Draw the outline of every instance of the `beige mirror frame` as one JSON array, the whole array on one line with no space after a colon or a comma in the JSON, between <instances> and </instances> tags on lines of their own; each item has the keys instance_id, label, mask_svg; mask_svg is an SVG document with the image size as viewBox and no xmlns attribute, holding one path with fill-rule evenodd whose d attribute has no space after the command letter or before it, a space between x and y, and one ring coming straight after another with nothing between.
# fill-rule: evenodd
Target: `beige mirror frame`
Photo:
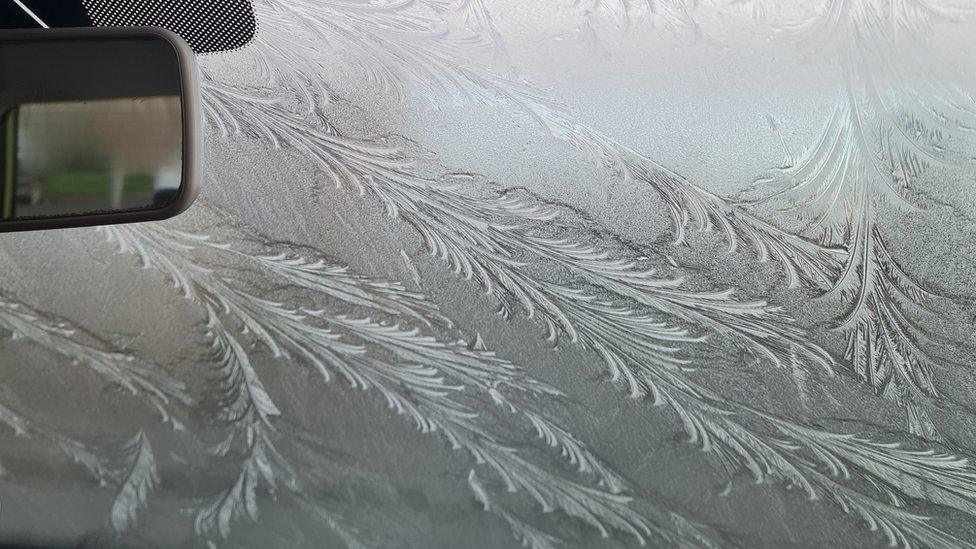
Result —
<instances>
[{"instance_id":1,"label":"beige mirror frame","mask_svg":"<svg viewBox=\"0 0 976 549\"><path fill-rule=\"evenodd\" d=\"M182 168L180 190L175 198L162 207L150 207L114 212L77 214L46 218L5 220L0 223L0 232L30 231L162 220L178 215L191 205L198 194L201 159L201 99L197 65L194 52L184 40L174 33L160 28L150 27L94 28L8 30L0 31L0 44L15 42L63 41L96 41L138 39L155 39L165 43L173 49L178 64L183 136L182 143Z\"/></svg>"}]
</instances>

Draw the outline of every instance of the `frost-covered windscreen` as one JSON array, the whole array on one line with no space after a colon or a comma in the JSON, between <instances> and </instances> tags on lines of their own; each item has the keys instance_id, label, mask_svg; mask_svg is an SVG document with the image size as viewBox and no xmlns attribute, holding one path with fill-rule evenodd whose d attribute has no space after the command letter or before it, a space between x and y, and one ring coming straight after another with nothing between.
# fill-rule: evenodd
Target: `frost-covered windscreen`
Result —
<instances>
[{"instance_id":1,"label":"frost-covered windscreen","mask_svg":"<svg viewBox=\"0 0 976 549\"><path fill-rule=\"evenodd\" d=\"M201 198L183 217L160 223L4 236L0 244L0 329L0 450L3 541L181 546L323 547L863 547L972 547L976 542L976 375L976 56L976 7L964 0L653 0L362 0L258 0L256 40L237 52L203 57L207 172Z\"/></svg>"}]
</instances>

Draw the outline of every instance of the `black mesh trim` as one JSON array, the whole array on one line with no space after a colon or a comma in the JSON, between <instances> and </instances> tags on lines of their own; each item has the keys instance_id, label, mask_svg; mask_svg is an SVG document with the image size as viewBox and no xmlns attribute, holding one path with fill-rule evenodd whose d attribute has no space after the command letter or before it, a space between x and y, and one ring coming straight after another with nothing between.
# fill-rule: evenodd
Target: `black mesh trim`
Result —
<instances>
[{"instance_id":1,"label":"black mesh trim","mask_svg":"<svg viewBox=\"0 0 976 549\"><path fill-rule=\"evenodd\" d=\"M155 26L165 28L182 36L196 53L209 53L238 49L251 41L256 33L256 20L249 0L22 0L25 5L49 27L130 26ZM0 28L39 28L38 23L15 3L7 0L0 0Z\"/></svg>"},{"instance_id":2,"label":"black mesh trim","mask_svg":"<svg viewBox=\"0 0 976 549\"><path fill-rule=\"evenodd\" d=\"M184 38L196 53L204 53L224 51L240 48L252 40L256 31L256 20L249 0L209 0L189 2L185 0L82 0L95 26L158 26L174 32Z\"/></svg>"}]
</instances>

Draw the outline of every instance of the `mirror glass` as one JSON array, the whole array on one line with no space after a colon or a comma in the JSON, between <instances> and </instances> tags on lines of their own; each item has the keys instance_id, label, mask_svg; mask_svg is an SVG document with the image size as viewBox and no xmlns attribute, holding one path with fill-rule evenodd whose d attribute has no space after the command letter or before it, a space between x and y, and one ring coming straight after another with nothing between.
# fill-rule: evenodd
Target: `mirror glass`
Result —
<instances>
[{"instance_id":1,"label":"mirror glass","mask_svg":"<svg viewBox=\"0 0 976 549\"><path fill-rule=\"evenodd\" d=\"M48 218L162 208L178 197L182 180L183 125L179 64L174 48L161 38L105 38L0 42L0 145L2 152L2 175L0 219L4 221Z\"/></svg>"}]
</instances>

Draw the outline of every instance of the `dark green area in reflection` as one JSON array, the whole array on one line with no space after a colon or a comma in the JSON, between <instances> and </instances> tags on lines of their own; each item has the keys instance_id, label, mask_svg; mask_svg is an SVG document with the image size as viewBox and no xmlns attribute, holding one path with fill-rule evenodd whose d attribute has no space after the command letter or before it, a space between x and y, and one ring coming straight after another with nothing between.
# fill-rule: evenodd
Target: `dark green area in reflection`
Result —
<instances>
[{"instance_id":1,"label":"dark green area in reflection","mask_svg":"<svg viewBox=\"0 0 976 549\"><path fill-rule=\"evenodd\" d=\"M107 172L91 170L66 170L47 174L42 181L43 194L49 199L83 197L92 197L97 198L108 196L110 189L110 177ZM140 193L151 194L153 190L154 182L153 176L145 174L131 174L125 176L123 186L125 197Z\"/></svg>"}]
</instances>

